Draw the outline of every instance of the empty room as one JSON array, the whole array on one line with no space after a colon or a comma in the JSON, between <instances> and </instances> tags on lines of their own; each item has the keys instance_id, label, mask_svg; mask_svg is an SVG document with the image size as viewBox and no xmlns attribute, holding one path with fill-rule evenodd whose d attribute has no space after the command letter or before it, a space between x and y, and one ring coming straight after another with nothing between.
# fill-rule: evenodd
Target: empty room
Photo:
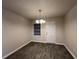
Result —
<instances>
[{"instance_id":1,"label":"empty room","mask_svg":"<svg viewBox=\"0 0 79 59\"><path fill-rule=\"evenodd\" d=\"M77 59L77 0L2 0L2 59Z\"/></svg>"}]
</instances>

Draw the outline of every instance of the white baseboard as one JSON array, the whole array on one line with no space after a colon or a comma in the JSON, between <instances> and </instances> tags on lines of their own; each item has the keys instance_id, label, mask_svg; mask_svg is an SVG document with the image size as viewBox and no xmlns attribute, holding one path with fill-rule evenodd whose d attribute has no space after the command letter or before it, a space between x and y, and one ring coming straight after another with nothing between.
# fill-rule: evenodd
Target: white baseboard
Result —
<instances>
[{"instance_id":1,"label":"white baseboard","mask_svg":"<svg viewBox=\"0 0 79 59\"><path fill-rule=\"evenodd\" d=\"M23 47L31 42L31 41L28 42L22 45L16 49L6 55L1 58L4 59L17 51Z\"/></svg>"},{"instance_id":2,"label":"white baseboard","mask_svg":"<svg viewBox=\"0 0 79 59\"><path fill-rule=\"evenodd\" d=\"M64 45L64 43L54 43L60 45Z\"/></svg>"},{"instance_id":3,"label":"white baseboard","mask_svg":"<svg viewBox=\"0 0 79 59\"><path fill-rule=\"evenodd\" d=\"M52 43L52 42L40 41L36 40L32 40L32 42L36 42L45 43Z\"/></svg>"},{"instance_id":4,"label":"white baseboard","mask_svg":"<svg viewBox=\"0 0 79 59\"><path fill-rule=\"evenodd\" d=\"M73 57L74 59L78 59L77 58L72 52L66 45L64 45L65 47Z\"/></svg>"},{"instance_id":5,"label":"white baseboard","mask_svg":"<svg viewBox=\"0 0 79 59\"><path fill-rule=\"evenodd\" d=\"M51 42L39 41L32 40L32 42L36 42L45 43L54 43L52 42ZM58 43L56 42L53 44L64 45L63 43Z\"/></svg>"},{"instance_id":6,"label":"white baseboard","mask_svg":"<svg viewBox=\"0 0 79 59\"><path fill-rule=\"evenodd\" d=\"M32 42L38 42L42 43L46 43L48 42L42 41L38 41L32 40Z\"/></svg>"}]
</instances>

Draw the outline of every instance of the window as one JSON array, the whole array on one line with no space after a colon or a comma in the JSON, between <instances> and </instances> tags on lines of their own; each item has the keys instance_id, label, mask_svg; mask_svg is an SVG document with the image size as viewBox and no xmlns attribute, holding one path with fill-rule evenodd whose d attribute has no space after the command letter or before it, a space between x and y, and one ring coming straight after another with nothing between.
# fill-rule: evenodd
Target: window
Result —
<instances>
[{"instance_id":1,"label":"window","mask_svg":"<svg viewBox=\"0 0 79 59\"><path fill-rule=\"evenodd\" d=\"M34 35L40 35L41 33L40 34L41 30L40 32L41 25L39 24L34 24Z\"/></svg>"}]
</instances>

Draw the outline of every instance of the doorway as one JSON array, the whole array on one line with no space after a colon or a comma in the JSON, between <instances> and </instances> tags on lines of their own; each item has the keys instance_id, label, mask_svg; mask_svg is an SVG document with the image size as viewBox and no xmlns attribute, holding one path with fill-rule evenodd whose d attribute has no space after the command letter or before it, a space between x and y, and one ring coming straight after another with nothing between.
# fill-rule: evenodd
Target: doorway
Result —
<instances>
[{"instance_id":1,"label":"doorway","mask_svg":"<svg viewBox=\"0 0 79 59\"><path fill-rule=\"evenodd\" d=\"M45 39L47 43L55 43L56 41L56 26L55 22L46 22L45 29Z\"/></svg>"}]
</instances>

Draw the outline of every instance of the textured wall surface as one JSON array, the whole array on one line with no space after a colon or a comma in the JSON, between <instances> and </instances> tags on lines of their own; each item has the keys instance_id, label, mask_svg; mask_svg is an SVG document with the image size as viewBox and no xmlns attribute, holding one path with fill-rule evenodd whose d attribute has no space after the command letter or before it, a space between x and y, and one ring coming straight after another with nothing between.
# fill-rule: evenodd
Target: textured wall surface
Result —
<instances>
[{"instance_id":1,"label":"textured wall surface","mask_svg":"<svg viewBox=\"0 0 79 59\"><path fill-rule=\"evenodd\" d=\"M3 17L2 22L3 22L2 25L3 29L2 27L3 32L2 30L3 40L2 38L3 43L2 41L3 45L2 43L3 47L2 46L3 49L3 56L4 56L10 53L16 49L24 44L25 44L31 40L32 39L31 35L32 37L32 29L31 31L32 27L31 22L28 20L12 12L8 10L3 9L3 14L2 12L3 16L2 19Z\"/></svg>"},{"instance_id":2,"label":"textured wall surface","mask_svg":"<svg viewBox=\"0 0 79 59\"><path fill-rule=\"evenodd\" d=\"M66 45L76 57L77 55L77 6L75 6L66 14L65 19L65 43Z\"/></svg>"}]
</instances>

